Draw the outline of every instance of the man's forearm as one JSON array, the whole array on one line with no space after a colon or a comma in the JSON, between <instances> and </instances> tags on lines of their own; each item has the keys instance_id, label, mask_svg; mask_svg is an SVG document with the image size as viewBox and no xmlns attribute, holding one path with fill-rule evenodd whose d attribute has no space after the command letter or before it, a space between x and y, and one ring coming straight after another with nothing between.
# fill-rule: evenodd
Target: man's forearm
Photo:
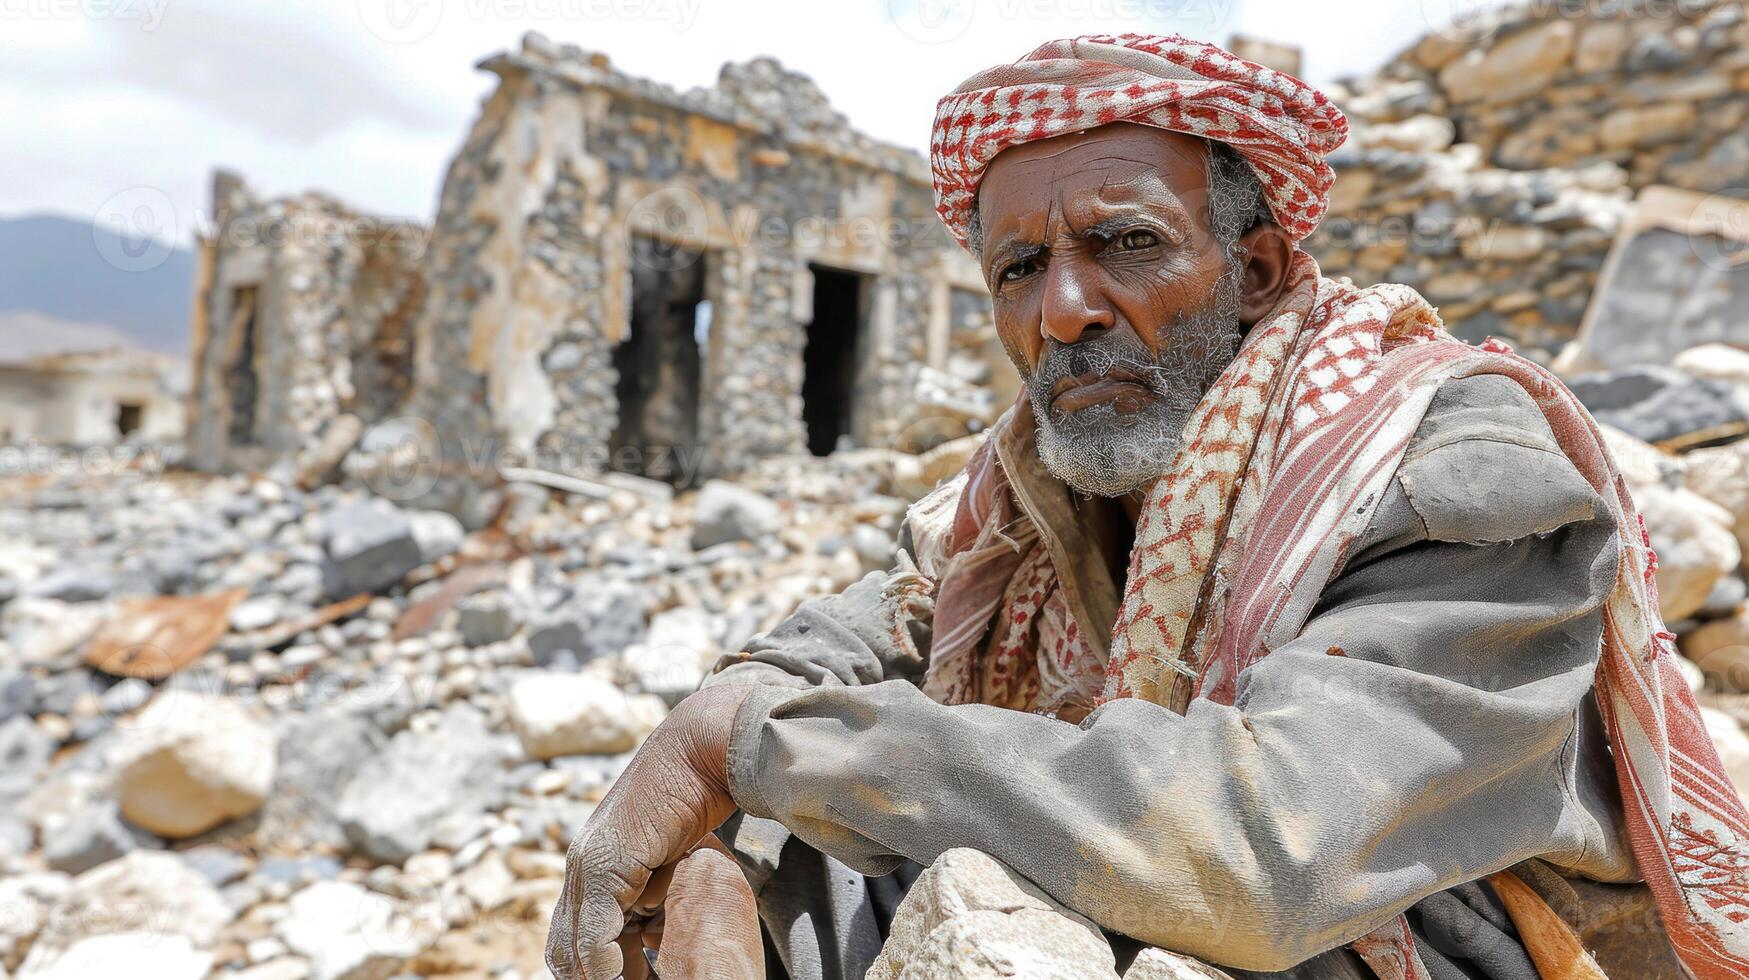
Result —
<instances>
[{"instance_id":1,"label":"man's forearm","mask_svg":"<svg viewBox=\"0 0 1749 980\"><path fill-rule=\"evenodd\" d=\"M839 594L808 601L776 628L751 640L742 651L721 657L703 687L750 683L804 689L822 686L858 686L896 679L914 681L922 675L926 661L933 606L933 582L905 567L902 559L901 567L890 572L869 574Z\"/></svg>"}]
</instances>

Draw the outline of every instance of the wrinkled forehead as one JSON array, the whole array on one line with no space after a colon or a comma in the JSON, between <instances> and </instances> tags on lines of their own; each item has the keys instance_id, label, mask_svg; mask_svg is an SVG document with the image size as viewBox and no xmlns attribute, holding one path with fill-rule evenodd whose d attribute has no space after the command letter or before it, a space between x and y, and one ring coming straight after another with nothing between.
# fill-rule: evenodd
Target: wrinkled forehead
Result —
<instances>
[{"instance_id":1,"label":"wrinkled forehead","mask_svg":"<svg viewBox=\"0 0 1749 980\"><path fill-rule=\"evenodd\" d=\"M1154 205L1196 211L1190 204L1207 196L1207 142L1198 137L1130 123L1115 123L1076 133L1017 145L1003 150L991 162L978 188L979 222L986 236L1013 222L1093 208Z\"/></svg>"}]
</instances>

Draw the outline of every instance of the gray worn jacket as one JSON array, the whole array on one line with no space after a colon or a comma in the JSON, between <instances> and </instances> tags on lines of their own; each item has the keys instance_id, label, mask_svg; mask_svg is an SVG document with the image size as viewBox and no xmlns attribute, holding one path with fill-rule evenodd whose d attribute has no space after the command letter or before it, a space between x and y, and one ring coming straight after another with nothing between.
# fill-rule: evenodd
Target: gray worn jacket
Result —
<instances>
[{"instance_id":1,"label":"gray worn jacket","mask_svg":"<svg viewBox=\"0 0 1749 980\"><path fill-rule=\"evenodd\" d=\"M1078 725L1018 711L934 703L915 686L926 666L928 623L901 623L884 576L872 574L840 595L814 601L740 653L723 658L709 684L760 683L735 719L729 754L733 795L747 814L774 819L819 850L866 874L885 874L903 858L925 863L954 846L985 850L1104 928L1224 966L1281 971L1357 938L1426 898L1532 858L1604 882L1635 881L1608 748L1590 692L1600 648L1601 604L1615 577L1618 547L1610 514L1562 451L1529 396L1507 379L1486 376L1447 382L1435 396L1377 513L1299 637L1246 670L1232 707L1199 700L1182 716L1138 698L1109 702ZM1010 480L1051 480L1041 465Z\"/></svg>"}]
</instances>

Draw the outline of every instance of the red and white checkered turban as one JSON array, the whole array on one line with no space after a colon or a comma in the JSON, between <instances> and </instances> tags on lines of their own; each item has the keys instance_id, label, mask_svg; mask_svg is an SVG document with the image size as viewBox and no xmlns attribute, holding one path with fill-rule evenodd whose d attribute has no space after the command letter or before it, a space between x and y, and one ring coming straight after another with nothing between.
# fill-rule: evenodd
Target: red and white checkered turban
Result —
<instances>
[{"instance_id":1,"label":"red and white checkered turban","mask_svg":"<svg viewBox=\"0 0 1749 980\"><path fill-rule=\"evenodd\" d=\"M1334 174L1324 158L1347 138L1347 119L1325 95L1295 77L1242 59L1215 45L1175 35L1090 35L1048 42L1015 63L992 68L973 76L939 102L930 146L937 214L962 246L967 246L978 185L990 160L1010 146L1120 122L1134 122L1230 144L1255 170L1274 220L1297 241L1310 233L1325 213Z\"/></svg>"}]
</instances>

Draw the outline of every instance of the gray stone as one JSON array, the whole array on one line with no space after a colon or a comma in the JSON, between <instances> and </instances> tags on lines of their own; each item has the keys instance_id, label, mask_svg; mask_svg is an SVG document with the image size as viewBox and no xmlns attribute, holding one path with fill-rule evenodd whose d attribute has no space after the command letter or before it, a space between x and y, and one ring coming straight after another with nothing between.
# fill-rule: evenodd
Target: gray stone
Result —
<instances>
[{"instance_id":1,"label":"gray stone","mask_svg":"<svg viewBox=\"0 0 1749 980\"><path fill-rule=\"evenodd\" d=\"M472 596L460 603L457 608L457 628L467 646L476 647L503 641L511 637L518 626L508 600L501 594L489 593Z\"/></svg>"},{"instance_id":2,"label":"gray stone","mask_svg":"<svg viewBox=\"0 0 1749 980\"><path fill-rule=\"evenodd\" d=\"M1599 422L1609 424L1651 444L1749 422L1731 384L1711 379L1698 379L1666 367L1639 367L1574 377L1567 385Z\"/></svg>"},{"instance_id":3,"label":"gray stone","mask_svg":"<svg viewBox=\"0 0 1749 980\"><path fill-rule=\"evenodd\" d=\"M100 568L84 568L74 567L51 572L33 582L22 593L37 598L43 598L72 603L89 602L102 599L116 592L116 577L113 572Z\"/></svg>"},{"instance_id":4,"label":"gray stone","mask_svg":"<svg viewBox=\"0 0 1749 980\"><path fill-rule=\"evenodd\" d=\"M47 677L35 685L35 703L30 710L31 714L49 713L65 716L71 714L75 705L84 695L95 692L95 685L91 673L83 668L76 668Z\"/></svg>"},{"instance_id":5,"label":"gray stone","mask_svg":"<svg viewBox=\"0 0 1749 980\"><path fill-rule=\"evenodd\" d=\"M505 791L505 770L519 755L514 738L492 734L478 710L460 701L445 711L432 732L402 731L385 750L366 760L341 795L337 811L347 836L358 850L376 860L398 864L429 846L433 827L441 817L485 812L500 805Z\"/></svg>"},{"instance_id":6,"label":"gray stone","mask_svg":"<svg viewBox=\"0 0 1749 980\"><path fill-rule=\"evenodd\" d=\"M726 481L714 480L707 482L697 495L694 504L694 524L690 545L697 551L728 542L756 540L775 531L781 526L782 513L777 504L761 494Z\"/></svg>"},{"instance_id":7,"label":"gray stone","mask_svg":"<svg viewBox=\"0 0 1749 980\"><path fill-rule=\"evenodd\" d=\"M445 512L428 510L409 512L413 535L424 563L429 563L455 553L461 548L465 534L462 523L455 517Z\"/></svg>"},{"instance_id":8,"label":"gray stone","mask_svg":"<svg viewBox=\"0 0 1749 980\"><path fill-rule=\"evenodd\" d=\"M343 868L342 862L330 856L317 855L291 858L278 857L263 859L256 870L256 878L268 883L282 883L293 886L336 879Z\"/></svg>"},{"instance_id":9,"label":"gray stone","mask_svg":"<svg viewBox=\"0 0 1749 980\"><path fill-rule=\"evenodd\" d=\"M0 813L0 859L23 856L31 850L35 842L35 834L29 822L22 818L11 814Z\"/></svg>"},{"instance_id":10,"label":"gray stone","mask_svg":"<svg viewBox=\"0 0 1749 980\"><path fill-rule=\"evenodd\" d=\"M118 858L135 849L137 841L121 821L117 807L111 804L77 811L69 822L45 832L44 857L50 868L64 873L76 875L105 862Z\"/></svg>"},{"instance_id":11,"label":"gray stone","mask_svg":"<svg viewBox=\"0 0 1749 980\"><path fill-rule=\"evenodd\" d=\"M308 959L313 980L379 980L395 974L402 961L417 952L420 945L387 897L368 891L356 884L324 881L301 890L290 899L285 916L274 927L287 946Z\"/></svg>"},{"instance_id":12,"label":"gray stone","mask_svg":"<svg viewBox=\"0 0 1749 980\"><path fill-rule=\"evenodd\" d=\"M1701 616L1712 617L1730 616L1749 596L1749 585L1738 573L1723 575L1714 585L1698 612Z\"/></svg>"},{"instance_id":13,"label":"gray stone","mask_svg":"<svg viewBox=\"0 0 1749 980\"><path fill-rule=\"evenodd\" d=\"M644 588L610 580L582 584L571 599L552 609L531 615L528 632L528 645L536 666L563 668L576 667L602 656L615 654L644 639L648 631L648 615L654 603L654 596Z\"/></svg>"},{"instance_id":14,"label":"gray stone","mask_svg":"<svg viewBox=\"0 0 1749 980\"><path fill-rule=\"evenodd\" d=\"M54 743L30 718L21 716L0 725L0 801L12 801L24 796L37 786L41 772L46 767L55 747Z\"/></svg>"},{"instance_id":15,"label":"gray stone","mask_svg":"<svg viewBox=\"0 0 1749 980\"><path fill-rule=\"evenodd\" d=\"M221 888L243 878L249 872L250 862L246 857L229 848L215 844L205 844L178 852L181 858L215 887Z\"/></svg>"},{"instance_id":16,"label":"gray stone","mask_svg":"<svg viewBox=\"0 0 1749 980\"><path fill-rule=\"evenodd\" d=\"M151 698L153 691L151 684L138 678L123 678L105 691L100 700L104 711L110 714L123 714L140 708Z\"/></svg>"},{"instance_id":17,"label":"gray stone","mask_svg":"<svg viewBox=\"0 0 1749 980\"><path fill-rule=\"evenodd\" d=\"M274 788L260 814L260 835L290 849L305 851L316 847L345 847L347 839L336 803L344 787L369 761L380 753L386 741L378 727L363 714L340 708L330 708L284 719L278 725L278 770Z\"/></svg>"},{"instance_id":18,"label":"gray stone","mask_svg":"<svg viewBox=\"0 0 1749 980\"><path fill-rule=\"evenodd\" d=\"M323 535L328 562L325 569L329 597L340 598L364 592L384 591L399 583L407 573L422 564L422 555L413 530L413 523L404 512L384 503L348 503L329 511L325 516Z\"/></svg>"},{"instance_id":19,"label":"gray stone","mask_svg":"<svg viewBox=\"0 0 1749 980\"><path fill-rule=\"evenodd\" d=\"M6 722L15 717L29 713L36 700L36 682L29 673L21 669L11 668L0 669L0 723Z\"/></svg>"},{"instance_id":20,"label":"gray stone","mask_svg":"<svg viewBox=\"0 0 1749 980\"><path fill-rule=\"evenodd\" d=\"M177 594L190 587L197 580L198 566L191 551L174 544L161 549L148 556L145 561L146 571L156 591L162 594Z\"/></svg>"}]
</instances>

